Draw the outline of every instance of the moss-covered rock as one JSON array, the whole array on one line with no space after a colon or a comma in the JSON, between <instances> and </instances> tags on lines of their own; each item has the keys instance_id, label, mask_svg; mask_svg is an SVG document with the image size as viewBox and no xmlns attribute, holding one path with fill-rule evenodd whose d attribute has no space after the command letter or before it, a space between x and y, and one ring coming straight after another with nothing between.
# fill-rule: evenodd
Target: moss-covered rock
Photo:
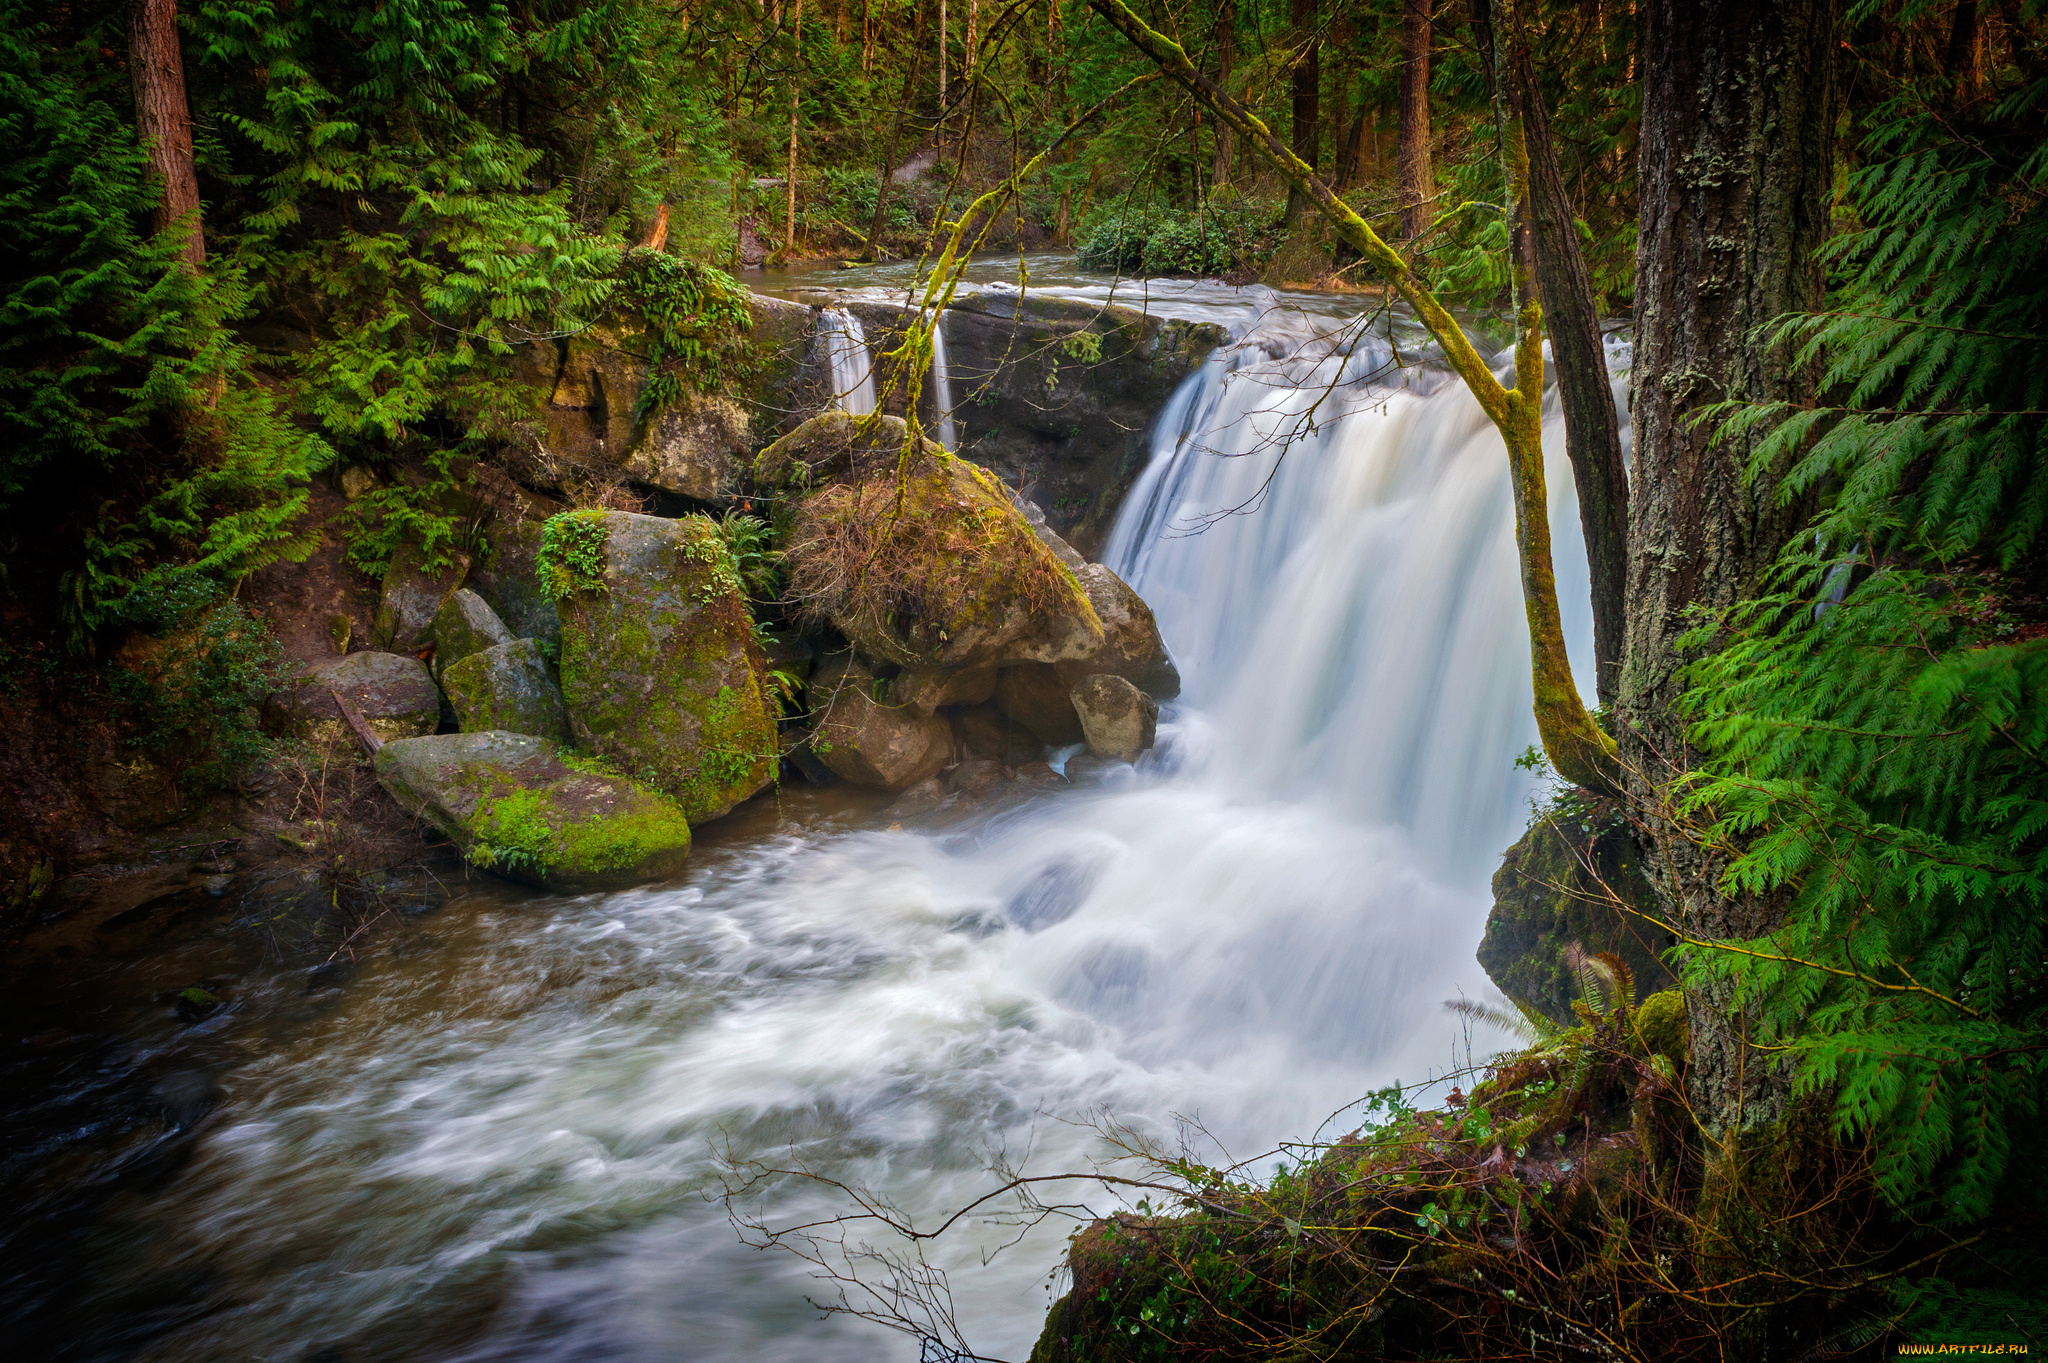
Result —
<instances>
[{"instance_id":1,"label":"moss-covered rock","mask_svg":"<svg viewBox=\"0 0 2048 1363\"><path fill-rule=\"evenodd\" d=\"M463 582L470 563L468 555L454 553L443 568L428 570L417 547L409 544L395 551L382 583L380 599L374 620L373 639L380 650L402 653L414 653L430 644L432 624L445 604Z\"/></svg>"},{"instance_id":2,"label":"moss-covered rock","mask_svg":"<svg viewBox=\"0 0 2048 1363\"><path fill-rule=\"evenodd\" d=\"M778 761L774 711L761 690L762 665L736 566L714 524L702 516L667 519L616 512L573 512L549 522L554 545L568 546L553 558L545 551L537 568L544 585L556 592L562 630L559 676L577 748L603 757L672 795L694 824L718 817L771 782Z\"/></svg>"},{"instance_id":3,"label":"moss-covered rock","mask_svg":"<svg viewBox=\"0 0 2048 1363\"><path fill-rule=\"evenodd\" d=\"M448 669L471 656L512 640L513 636L484 599L476 593L465 588L454 592L436 616L431 628L431 638L434 648L432 670L436 677L444 680Z\"/></svg>"},{"instance_id":4,"label":"moss-covered rock","mask_svg":"<svg viewBox=\"0 0 2048 1363\"><path fill-rule=\"evenodd\" d=\"M492 526L490 555L472 574L467 585L493 609L514 638L535 638L557 646L562 635L555 600L545 592L536 573L543 528L542 521L507 519Z\"/></svg>"},{"instance_id":5,"label":"moss-covered rock","mask_svg":"<svg viewBox=\"0 0 2048 1363\"><path fill-rule=\"evenodd\" d=\"M762 452L755 463L756 484L787 499L789 507L784 553L793 591L808 613L831 622L869 658L898 665L955 671L1031 661L1049 663L1086 657L1104 645L1103 626L1076 575L1040 540L1005 490L984 471L923 439L913 443L902 421L885 417L862 423L842 413L816 417Z\"/></svg>"},{"instance_id":6,"label":"moss-covered rock","mask_svg":"<svg viewBox=\"0 0 2048 1363\"><path fill-rule=\"evenodd\" d=\"M899 792L937 773L952 759L953 747L952 728L943 717L877 700L876 691L885 690L867 669L845 654L819 665L809 684L810 704L820 712L811 749L836 776L855 784Z\"/></svg>"},{"instance_id":7,"label":"moss-covered rock","mask_svg":"<svg viewBox=\"0 0 2048 1363\"><path fill-rule=\"evenodd\" d=\"M424 664L413 657L383 652L360 652L311 667L276 701L290 730L320 746L353 742L333 693L338 692L354 705L374 734L384 742L434 733L440 718L440 693Z\"/></svg>"},{"instance_id":8,"label":"moss-covered rock","mask_svg":"<svg viewBox=\"0 0 2048 1363\"><path fill-rule=\"evenodd\" d=\"M543 656L538 640L509 641L467 656L442 674L442 685L463 732L507 731L539 737L559 745L571 742L565 702Z\"/></svg>"},{"instance_id":9,"label":"moss-covered rock","mask_svg":"<svg viewBox=\"0 0 2048 1363\"><path fill-rule=\"evenodd\" d=\"M1565 959L1566 948L1576 942L1589 953L1612 952L1633 972L1638 998L1668 989L1676 982L1660 955L1677 943L1674 935L1657 925L1657 898L1640 866L1631 829L1611 802L1575 793L1551 808L1507 854L1493 880L1494 903L1477 959L1496 985L1515 1003L1568 1026L1577 1022L1571 1006L1580 984Z\"/></svg>"},{"instance_id":10,"label":"moss-covered rock","mask_svg":"<svg viewBox=\"0 0 2048 1363\"><path fill-rule=\"evenodd\" d=\"M375 760L378 780L400 805L447 836L470 863L510 879L562 892L613 889L670 877L683 870L691 838L689 822L674 802L647 786L588 763L565 759L550 742L533 736L494 731L406 739L385 744Z\"/></svg>"}]
</instances>

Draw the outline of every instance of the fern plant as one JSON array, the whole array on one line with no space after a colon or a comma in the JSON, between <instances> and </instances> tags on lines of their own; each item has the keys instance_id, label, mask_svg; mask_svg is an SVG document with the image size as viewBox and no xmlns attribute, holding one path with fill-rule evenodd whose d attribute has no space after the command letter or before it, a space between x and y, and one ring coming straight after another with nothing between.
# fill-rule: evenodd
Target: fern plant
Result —
<instances>
[{"instance_id":1,"label":"fern plant","mask_svg":"<svg viewBox=\"0 0 2048 1363\"><path fill-rule=\"evenodd\" d=\"M1997 73L1992 95L1966 112L1952 108L1951 82L1902 85L1874 119L1848 199L1861 224L1828 248L1840 284L1831 311L1780 324L1799 361L1825 366L1827 404L1810 410L1762 407L1725 413L1730 428L1769 427L1751 472L1781 467L1785 496L1825 493L1815 531L1785 553L1771 591L1710 627L1725 644L1693 672L1695 736L1710 754L1685 804L1732 854L1724 889L1789 897L1782 928L1762 940L1688 948L1687 978L1732 977L1771 1045L1794 1060L1800 1088L1831 1100L1842 1135L1872 1139L1881 1191L1913 1215L1956 1222L1984 1216L2038 1152L2048 1052L2048 636L2041 554L2048 485L2041 438L2048 317L2048 91L2035 53Z\"/></svg>"}]
</instances>

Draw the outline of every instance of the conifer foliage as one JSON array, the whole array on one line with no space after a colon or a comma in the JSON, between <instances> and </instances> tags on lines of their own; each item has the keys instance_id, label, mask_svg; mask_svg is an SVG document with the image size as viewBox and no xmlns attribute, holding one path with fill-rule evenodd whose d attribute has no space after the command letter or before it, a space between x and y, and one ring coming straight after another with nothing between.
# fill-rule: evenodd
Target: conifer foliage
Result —
<instances>
[{"instance_id":1,"label":"conifer foliage","mask_svg":"<svg viewBox=\"0 0 2048 1363\"><path fill-rule=\"evenodd\" d=\"M1839 282L1831 311L1781 323L1803 362L1825 364L1830 396L1814 410L1756 409L1734 413L1730 424L1778 423L1756 458L1788 469L1786 496L1818 488L1827 500L1814 532L1784 555L1776 590L1736 614L1727 644L1695 673L1695 735L1712 756L1688 796L1707 833L1735 850L1728 888L1790 896L1784 928L1765 940L1690 949L1691 976L1732 975L1776 1044L1797 1062L1800 1086L1832 1100L1841 1132L1875 1140L1881 1190L1911 1214L1954 1223L2010 1209L2039 1155L2048 1044L2048 592L2043 573L2048 484L2041 434L2048 382L2039 360L2048 331L2048 95L2035 51L1985 90L1958 102L1952 77L1900 82L1873 115L1848 195L1859 221L1829 248Z\"/></svg>"}]
</instances>

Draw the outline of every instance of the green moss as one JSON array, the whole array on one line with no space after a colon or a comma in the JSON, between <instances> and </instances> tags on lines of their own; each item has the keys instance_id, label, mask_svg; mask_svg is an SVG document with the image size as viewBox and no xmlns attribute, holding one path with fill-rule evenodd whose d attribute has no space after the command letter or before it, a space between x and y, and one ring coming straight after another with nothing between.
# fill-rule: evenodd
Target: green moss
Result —
<instances>
[{"instance_id":1,"label":"green moss","mask_svg":"<svg viewBox=\"0 0 2048 1363\"><path fill-rule=\"evenodd\" d=\"M626 808L582 818L570 816L546 792L519 790L481 803L471 823L477 839L469 858L480 866L523 878L573 882L635 867L690 840L689 823L680 810L650 790L635 791L641 797Z\"/></svg>"},{"instance_id":2,"label":"green moss","mask_svg":"<svg viewBox=\"0 0 2048 1363\"><path fill-rule=\"evenodd\" d=\"M587 509L556 514L545 523L536 565L542 591L555 600L567 599L578 592L600 592L608 590L605 582L607 530L603 511Z\"/></svg>"},{"instance_id":3,"label":"green moss","mask_svg":"<svg viewBox=\"0 0 2048 1363\"><path fill-rule=\"evenodd\" d=\"M1632 1016L1645 1053L1667 1057L1675 1065L1681 1065L1687 1060L1689 1043L1689 1024L1684 994L1678 990L1668 990L1651 995L1639 1005Z\"/></svg>"}]
</instances>

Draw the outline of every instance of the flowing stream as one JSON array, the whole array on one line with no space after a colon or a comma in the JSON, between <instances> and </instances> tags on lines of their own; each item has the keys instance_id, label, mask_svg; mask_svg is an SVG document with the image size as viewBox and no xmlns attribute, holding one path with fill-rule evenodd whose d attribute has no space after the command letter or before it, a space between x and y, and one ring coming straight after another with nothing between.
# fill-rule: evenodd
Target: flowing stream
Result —
<instances>
[{"instance_id":1,"label":"flowing stream","mask_svg":"<svg viewBox=\"0 0 2048 1363\"><path fill-rule=\"evenodd\" d=\"M482 881L333 988L281 970L244 983L236 1015L172 1037L136 1026L137 1061L201 1046L223 1096L174 1176L96 1205L75 1284L84 1356L189 1360L910 1359L914 1344L866 1324L818 1317L801 1264L742 1246L716 1196L723 1157L797 1161L929 1216L985 1190L990 1153L1029 1154L1032 1170L1082 1169L1104 1146L1080 1119L1105 1111L1170 1139L1179 1114L1237 1158L1300 1137L1371 1087L1453 1065L1459 1033L1442 1000L1489 992L1474 959L1497 855L1520 833L1532 787L1511 762L1534 738L1503 449L1470 398L1379 330L1339 329L1356 301L1176 285L1187 313L1229 318L1240 338L1189 379L1157 421L1151 460L1118 521L1108 558L1154 606L1187 682L1148 758L984 822L940 833L890 827L878 801L801 791L710 831L681 883L609 896L550 899ZM1004 1228L974 1224L936 1250L980 1351L1020 1359L1036 1336L1067 1226L1049 1227L981 1267ZM1561 595L1581 677L1590 662L1585 571L1560 431L1549 471ZM778 1224L835 1208L831 1198L784 1183L754 1207Z\"/></svg>"}]
</instances>

